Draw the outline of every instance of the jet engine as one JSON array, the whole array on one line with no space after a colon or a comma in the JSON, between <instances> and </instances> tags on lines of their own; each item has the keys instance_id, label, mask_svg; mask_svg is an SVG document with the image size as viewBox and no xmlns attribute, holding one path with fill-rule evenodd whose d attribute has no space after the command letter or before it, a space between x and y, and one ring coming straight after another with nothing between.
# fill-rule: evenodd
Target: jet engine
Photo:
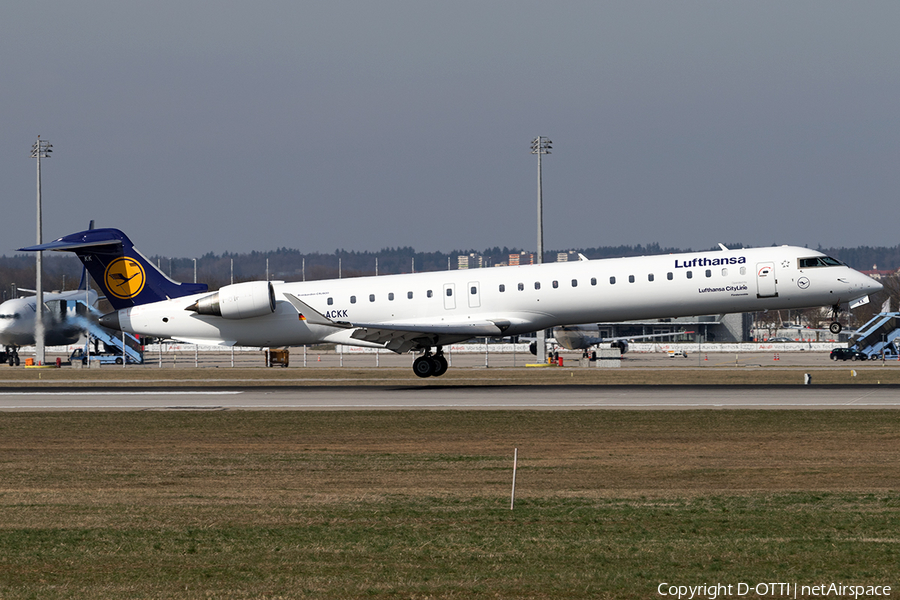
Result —
<instances>
[{"instance_id":1,"label":"jet engine","mask_svg":"<svg viewBox=\"0 0 900 600\"><path fill-rule=\"evenodd\" d=\"M227 319L242 319L263 316L273 313L275 309L275 296L272 283L263 281L256 281L229 285L222 288L217 292L199 299L185 309L203 315L209 315L220 316Z\"/></svg>"}]
</instances>

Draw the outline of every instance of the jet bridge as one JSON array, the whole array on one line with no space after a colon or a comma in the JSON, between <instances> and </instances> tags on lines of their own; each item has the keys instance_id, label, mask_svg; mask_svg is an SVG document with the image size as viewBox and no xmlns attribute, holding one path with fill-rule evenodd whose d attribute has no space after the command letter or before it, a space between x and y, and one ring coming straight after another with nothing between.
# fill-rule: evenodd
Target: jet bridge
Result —
<instances>
[{"instance_id":1,"label":"jet bridge","mask_svg":"<svg viewBox=\"0 0 900 600\"><path fill-rule=\"evenodd\" d=\"M878 314L860 328L851 348L867 355L870 359L883 353L897 355L900 347L900 312L888 312Z\"/></svg>"}]
</instances>

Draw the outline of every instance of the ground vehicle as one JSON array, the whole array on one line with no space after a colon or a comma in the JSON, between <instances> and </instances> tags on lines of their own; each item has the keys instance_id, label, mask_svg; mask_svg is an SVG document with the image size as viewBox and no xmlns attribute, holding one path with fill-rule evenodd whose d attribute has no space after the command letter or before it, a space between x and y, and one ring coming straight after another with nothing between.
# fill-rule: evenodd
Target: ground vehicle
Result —
<instances>
[{"instance_id":1,"label":"ground vehicle","mask_svg":"<svg viewBox=\"0 0 900 600\"><path fill-rule=\"evenodd\" d=\"M117 355L110 353L105 353L101 354L90 354L90 360L102 364L122 364L123 360L121 353ZM79 361L86 365L88 361L88 356L83 349L79 348L74 351L70 357L70 362L75 362Z\"/></svg>"},{"instance_id":2,"label":"ground vehicle","mask_svg":"<svg viewBox=\"0 0 900 600\"><path fill-rule=\"evenodd\" d=\"M863 353L851 348L843 348L839 347L832 350L830 356L830 360L842 360L865 361L868 357Z\"/></svg>"}]
</instances>

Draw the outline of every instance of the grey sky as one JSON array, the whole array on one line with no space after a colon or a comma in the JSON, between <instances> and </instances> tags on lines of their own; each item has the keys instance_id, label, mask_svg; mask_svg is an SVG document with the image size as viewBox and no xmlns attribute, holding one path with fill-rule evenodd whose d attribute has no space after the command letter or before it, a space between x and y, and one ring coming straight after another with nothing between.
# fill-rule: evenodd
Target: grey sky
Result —
<instances>
[{"instance_id":1,"label":"grey sky","mask_svg":"<svg viewBox=\"0 0 900 600\"><path fill-rule=\"evenodd\" d=\"M719 241L751 244L896 245L900 157L900 2L394 2L207 2L158 0L144 3L85 0L78 2L5 2L0 9L0 128L0 175L3 211L0 255L34 242L35 164L27 155L38 133L55 145L53 157L43 164L44 235L47 240L85 228L89 219L125 230L145 253L179 256L292 247L303 251L376 250L388 246L412 246L422 251L499 246L535 247L536 159L528 152L531 138L549 135L555 146L544 162L545 244L548 249L656 242L677 247L712 247Z\"/></svg>"}]
</instances>

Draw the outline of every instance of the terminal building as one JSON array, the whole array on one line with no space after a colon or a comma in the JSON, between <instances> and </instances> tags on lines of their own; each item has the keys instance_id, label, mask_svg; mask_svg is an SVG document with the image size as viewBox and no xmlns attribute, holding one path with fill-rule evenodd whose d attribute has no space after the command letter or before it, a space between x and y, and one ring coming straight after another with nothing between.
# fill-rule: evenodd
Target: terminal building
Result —
<instances>
[{"instance_id":1,"label":"terminal building","mask_svg":"<svg viewBox=\"0 0 900 600\"><path fill-rule=\"evenodd\" d=\"M684 340L684 335L676 339L676 335L686 331L695 332L687 336L693 341L700 341L704 343L725 343L751 341L752 315L748 313L731 314L645 320L609 323L598 323L599 335L604 338L622 337L672 333L671 337L660 337L655 340L661 342Z\"/></svg>"}]
</instances>

